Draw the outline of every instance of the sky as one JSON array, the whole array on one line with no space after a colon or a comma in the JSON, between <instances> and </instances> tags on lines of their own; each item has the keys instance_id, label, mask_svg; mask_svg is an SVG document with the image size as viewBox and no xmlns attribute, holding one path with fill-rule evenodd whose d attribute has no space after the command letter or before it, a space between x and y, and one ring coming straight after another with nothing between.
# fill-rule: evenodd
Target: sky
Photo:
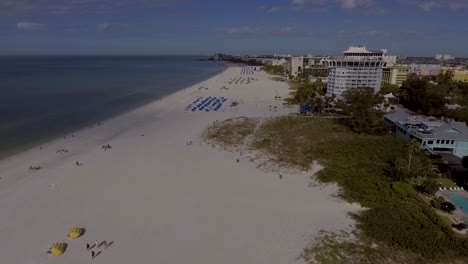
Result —
<instances>
[{"instance_id":1,"label":"sky","mask_svg":"<svg viewBox=\"0 0 468 264\"><path fill-rule=\"evenodd\" d=\"M437 54L449 54L460 57L468 57L468 0L276 0L77 0L0 0L0 55L197 55L208 55L216 53L241 54L287 54L338 55L350 45L366 45L370 50L388 49L391 55L406 54L410 56L433 56Z\"/></svg>"}]
</instances>

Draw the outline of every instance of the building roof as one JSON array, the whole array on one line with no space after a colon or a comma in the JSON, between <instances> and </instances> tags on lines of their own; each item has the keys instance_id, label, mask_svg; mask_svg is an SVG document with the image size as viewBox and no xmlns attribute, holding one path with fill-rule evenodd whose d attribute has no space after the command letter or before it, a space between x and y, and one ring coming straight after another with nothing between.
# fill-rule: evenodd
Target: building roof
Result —
<instances>
[{"instance_id":1,"label":"building roof","mask_svg":"<svg viewBox=\"0 0 468 264\"><path fill-rule=\"evenodd\" d=\"M349 50L347 50L342 53L372 53L372 52L367 50L365 46L351 46L347 49Z\"/></svg>"},{"instance_id":2,"label":"building roof","mask_svg":"<svg viewBox=\"0 0 468 264\"><path fill-rule=\"evenodd\" d=\"M415 134L418 136L423 138L425 137L443 140L447 140L468 141L468 126L464 122L460 122L445 120L419 115L415 115L411 112L405 109L400 109L392 113L385 115L385 117L395 123L413 130L409 132Z\"/></svg>"}]
</instances>

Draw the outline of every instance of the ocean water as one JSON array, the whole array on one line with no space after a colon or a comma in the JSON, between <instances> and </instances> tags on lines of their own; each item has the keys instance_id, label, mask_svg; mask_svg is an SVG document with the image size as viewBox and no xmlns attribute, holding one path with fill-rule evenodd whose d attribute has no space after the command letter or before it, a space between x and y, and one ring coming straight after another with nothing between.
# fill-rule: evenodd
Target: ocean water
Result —
<instances>
[{"instance_id":1,"label":"ocean water","mask_svg":"<svg viewBox=\"0 0 468 264\"><path fill-rule=\"evenodd\" d=\"M206 57L192 56L40 56L36 57L0 57L0 158L2 158L80 128L111 117L162 97L208 78L223 70L225 66L210 61L202 60Z\"/></svg>"}]
</instances>

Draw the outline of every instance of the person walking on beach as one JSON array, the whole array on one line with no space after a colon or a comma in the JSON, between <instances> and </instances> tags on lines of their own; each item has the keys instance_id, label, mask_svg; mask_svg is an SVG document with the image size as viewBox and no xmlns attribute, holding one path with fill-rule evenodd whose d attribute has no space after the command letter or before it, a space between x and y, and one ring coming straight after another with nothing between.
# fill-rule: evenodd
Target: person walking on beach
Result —
<instances>
[{"instance_id":1,"label":"person walking on beach","mask_svg":"<svg viewBox=\"0 0 468 264\"><path fill-rule=\"evenodd\" d=\"M93 251L92 250L91 255L92 259L96 258L95 257L95 252Z\"/></svg>"},{"instance_id":2,"label":"person walking on beach","mask_svg":"<svg viewBox=\"0 0 468 264\"><path fill-rule=\"evenodd\" d=\"M99 245L98 240L95 240L95 243L94 243L97 248Z\"/></svg>"},{"instance_id":3,"label":"person walking on beach","mask_svg":"<svg viewBox=\"0 0 468 264\"><path fill-rule=\"evenodd\" d=\"M89 243L86 243L86 249L89 250L90 248L90 247Z\"/></svg>"}]
</instances>

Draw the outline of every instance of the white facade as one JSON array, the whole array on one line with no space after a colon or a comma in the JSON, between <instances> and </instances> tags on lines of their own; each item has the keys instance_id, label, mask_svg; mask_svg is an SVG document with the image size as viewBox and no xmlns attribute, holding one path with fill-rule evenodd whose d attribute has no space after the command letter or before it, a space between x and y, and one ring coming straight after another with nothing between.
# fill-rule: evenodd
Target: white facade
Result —
<instances>
[{"instance_id":1,"label":"white facade","mask_svg":"<svg viewBox=\"0 0 468 264\"><path fill-rule=\"evenodd\" d=\"M364 46L359 46L357 47L350 47L347 51L343 52L344 56L335 57L327 60L329 70L327 94L329 96L335 95L340 96L344 92L348 90L363 87L372 87L377 93L380 89L382 80L382 69L387 66L387 61L385 60L386 50L378 51L368 51Z\"/></svg>"}]
</instances>

